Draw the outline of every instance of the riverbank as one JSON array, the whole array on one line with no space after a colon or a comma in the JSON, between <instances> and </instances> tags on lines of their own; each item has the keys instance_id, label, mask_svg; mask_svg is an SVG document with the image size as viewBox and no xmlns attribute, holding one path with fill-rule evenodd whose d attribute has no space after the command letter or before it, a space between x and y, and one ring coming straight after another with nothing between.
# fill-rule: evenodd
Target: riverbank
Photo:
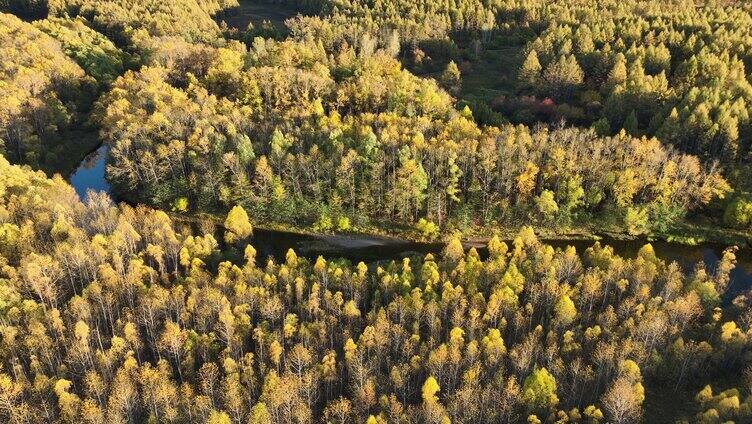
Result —
<instances>
[{"instance_id":1,"label":"riverbank","mask_svg":"<svg viewBox=\"0 0 752 424\"><path fill-rule=\"evenodd\" d=\"M39 164L38 169L42 170L50 177L58 173L65 178L68 178L79 169L84 161L101 147L102 142L98 137L97 132L89 129L81 129L79 130L69 130L61 135L61 140L58 146L45 156L46 160Z\"/></svg>"},{"instance_id":2,"label":"riverbank","mask_svg":"<svg viewBox=\"0 0 752 424\"><path fill-rule=\"evenodd\" d=\"M735 245L741 249L737 252L737 266L732 272L732 281L723 300L729 302L738 294L752 287L752 252L749 241L749 235L696 224L675 227L674 231L683 233L681 240L669 233L662 236L634 236L615 231L598 231L595 223L590 227L569 227L565 229L538 228L535 233L543 243L562 249L571 245L582 253L597 240L612 247L615 253L623 257L635 257L646 243L651 243L657 255L668 262L678 262L685 272L690 272L701 262L712 272L728 246ZM404 225L380 221L367 228L356 227L347 232L325 233L314 231L309 227L280 222L272 223L265 221L254 226L253 236L247 242L256 247L258 259L271 257L284 262L288 250L293 249L301 256L314 260L319 256L331 259L346 259L352 262L379 263L386 260L398 260L415 255L435 254L443 251L446 240L427 240L420 237L416 229ZM214 232L220 241L225 215L220 213L194 213L190 214L166 212L176 224L190 226L193 230ZM487 254L486 247L489 239L495 234L508 243L515 238L522 226L497 227L494 231L480 232L456 232L461 238L466 249L476 248L482 257Z\"/></svg>"},{"instance_id":3,"label":"riverbank","mask_svg":"<svg viewBox=\"0 0 752 424\"><path fill-rule=\"evenodd\" d=\"M466 247L483 248L494 235L504 240L513 240L525 225L501 226L494 228L477 228L472 231L451 230L443 233L443 237L431 239L422 237L416 229L397 222L375 221L369 227L354 227L347 231L329 232L315 231L312 227L280 222L272 222L266 221L262 224L254 223L254 227L266 231L284 232L326 239L330 241L338 239L344 242L348 240L358 240L358 243L369 243L373 245L399 243L443 243L450 237L458 235ZM632 235L615 229L595 226L573 226L562 228L533 227L538 238L544 240L569 241L583 241L612 240L625 241L644 240L648 242L657 241L688 246L697 246L703 244L734 246L744 249L752 247L752 234L742 231L708 226L695 223L683 222L668 232L637 235ZM187 221L199 224L209 222L219 226L223 225L224 217L218 214L204 213L183 214L171 212L170 216L177 221Z\"/></svg>"},{"instance_id":4,"label":"riverbank","mask_svg":"<svg viewBox=\"0 0 752 424\"><path fill-rule=\"evenodd\" d=\"M299 256L314 260L320 256L332 260L345 259L353 263L379 264L384 261L399 260L406 257L423 256L429 253L440 254L445 248L444 241L414 241L390 235L367 234L350 232L325 234L303 229L295 231L289 225L256 225L251 237L244 242L254 246L259 260L264 261L270 257L283 262L289 249L293 249ZM558 234L554 237L546 231L537 233L543 243L560 250L572 245L581 254L597 240L613 249L614 253L625 258L635 258L646 243L651 243L657 256L668 263L676 262L684 272L692 273L698 263L703 263L709 272L715 270L728 244L707 242L693 246L672 242L635 237L618 239L607 235L595 236L584 234ZM737 263L731 274L731 282L724 297L724 302L731 302L735 296L752 287L752 251L748 248L743 248L737 252ZM214 232L218 240L222 240L222 228L224 220L215 215L201 214L187 215L171 213L172 218L177 225L190 225L193 230ZM487 238L475 237L463 238L465 249L476 248L482 259L487 257ZM517 235L511 231L499 232L499 236L508 243ZM242 246L238 250L238 256L232 260L242 261Z\"/></svg>"}]
</instances>

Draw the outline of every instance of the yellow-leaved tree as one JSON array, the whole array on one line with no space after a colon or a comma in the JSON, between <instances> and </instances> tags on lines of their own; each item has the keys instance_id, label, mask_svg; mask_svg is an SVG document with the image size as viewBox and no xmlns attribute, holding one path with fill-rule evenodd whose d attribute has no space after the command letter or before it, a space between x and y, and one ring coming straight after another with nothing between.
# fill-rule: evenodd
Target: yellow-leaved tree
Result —
<instances>
[{"instance_id":1,"label":"yellow-leaved tree","mask_svg":"<svg viewBox=\"0 0 752 424\"><path fill-rule=\"evenodd\" d=\"M248 237L252 234L252 225L246 212L241 206L234 206L228 214L224 222L225 232L224 238L226 242L232 244Z\"/></svg>"}]
</instances>

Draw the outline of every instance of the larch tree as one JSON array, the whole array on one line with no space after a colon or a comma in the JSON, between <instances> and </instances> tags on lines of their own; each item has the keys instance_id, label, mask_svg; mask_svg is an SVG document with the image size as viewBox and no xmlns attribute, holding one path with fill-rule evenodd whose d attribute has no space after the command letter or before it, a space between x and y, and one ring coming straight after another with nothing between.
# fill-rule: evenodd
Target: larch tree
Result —
<instances>
[{"instance_id":1,"label":"larch tree","mask_svg":"<svg viewBox=\"0 0 752 424\"><path fill-rule=\"evenodd\" d=\"M232 244L247 238L252 234L252 225L246 211L241 206L235 205L228 213L224 222L225 232L224 238L226 242Z\"/></svg>"},{"instance_id":2,"label":"larch tree","mask_svg":"<svg viewBox=\"0 0 752 424\"><path fill-rule=\"evenodd\" d=\"M541 78L542 66L538 58L537 52L533 49L527 55L518 73L518 85L524 88L535 89L537 88Z\"/></svg>"},{"instance_id":3,"label":"larch tree","mask_svg":"<svg viewBox=\"0 0 752 424\"><path fill-rule=\"evenodd\" d=\"M522 393L524 401L530 411L541 411L545 412L554 407L559 403L559 399L557 395L557 386L555 378L544 368L536 368L529 376L525 378L522 389Z\"/></svg>"}]
</instances>

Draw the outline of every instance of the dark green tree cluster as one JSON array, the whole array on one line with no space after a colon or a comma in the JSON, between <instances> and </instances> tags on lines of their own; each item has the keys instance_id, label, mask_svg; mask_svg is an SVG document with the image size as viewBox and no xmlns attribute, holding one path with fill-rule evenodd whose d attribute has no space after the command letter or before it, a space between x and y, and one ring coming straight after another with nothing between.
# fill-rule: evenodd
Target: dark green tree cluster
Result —
<instances>
[{"instance_id":1,"label":"dark green tree cluster","mask_svg":"<svg viewBox=\"0 0 752 424\"><path fill-rule=\"evenodd\" d=\"M490 239L485 260L473 249L466 253L458 240L450 241L440 256L429 255L370 265L299 257L291 250L279 260L260 258L247 240L253 229L243 208L234 207L220 229L210 225L198 234L171 221L166 213L141 207L114 206L106 196L92 194L84 204L64 181L12 165L0 157L0 420L11 423L44 422L121 423L156 422L257 423L418 423L548 422L553 423L637 423L645 413L647 394L671 386L698 392L697 416L748 419L752 400L738 371L729 383L743 388L716 393L703 387L727 372L748 367L752 335L749 297L742 296L724 310L718 309L736 262L734 249L727 250L713 271L701 264L688 273L658 258L649 244L633 258L623 258L597 243L579 254L574 248L556 249L539 242L529 227L510 243Z\"/></svg>"},{"instance_id":2,"label":"dark green tree cluster","mask_svg":"<svg viewBox=\"0 0 752 424\"><path fill-rule=\"evenodd\" d=\"M34 26L46 33L60 42L66 55L71 58L83 68L88 74L105 87L124 72L129 60L125 53L114 45L108 38L90 28L88 22L82 18L71 19L67 18L50 18L34 22Z\"/></svg>"}]
</instances>

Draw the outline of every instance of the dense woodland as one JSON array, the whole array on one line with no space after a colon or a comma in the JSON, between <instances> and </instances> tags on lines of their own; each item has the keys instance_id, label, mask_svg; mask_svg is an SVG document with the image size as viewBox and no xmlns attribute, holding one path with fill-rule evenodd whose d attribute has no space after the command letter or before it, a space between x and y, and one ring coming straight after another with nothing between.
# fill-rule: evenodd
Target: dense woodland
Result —
<instances>
[{"instance_id":1,"label":"dense woodland","mask_svg":"<svg viewBox=\"0 0 752 424\"><path fill-rule=\"evenodd\" d=\"M492 238L485 260L473 249L465 253L458 239L452 239L442 254L371 264L299 257L291 250L281 262L259 257L247 240L253 229L244 209L233 207L222 226L191 230L157 209L114 205L107 196L93 194L82 204L69 184L0 160L0 291L0 335L0 415L8 422L207 422L211 423L378 422L638 422L654 389L697 391L696 406L685 405L690 421L746 420L752 415L752 367L747 366L752 339L750 298L742 295L720 310L736 251L729 248L714 271L700 265L684 274L675 263L664 263L647 244L634 259L619 258L609 247L596 244L585 251L556 250L539 242L529 227L509 244ZM718 378L737 386L721 391L715 383Z\"/></svg>"},{"instance_id":2,"label":"dense woodland","mask_svg":"<svg viewBox=\"0 0 752 424\"><path fill-rule=\"evenodd\" d=\"M604 233L694 239L693 226L744 240L752 239L751 151L752 145L752 7L743 2L670 0L451 0L301 0L259 4L254 0L0 0L0 309L0 422L21 423L424 423L526 423L752 422L752 293L727 290L739 250L729 246L717 265L686 268L660 259L648 243L631 259L598 242L584 251L552 248L539 240L535 231ZM260 257L253 246L253 226L293 227L322 233L383 231L447 243L443 253L366 264L324 257ZM83 201L62 177L102 142L108 147L107 174L115 198L91 192ZM290 15L283 25L260 16L245 28L231 28L222 21L249 6ZM464 250L462 236L488 235L487 248Z\"/></svg>"},{"instance_id":3,"label":"dense woodland","mask_svg":"<svg viewBox=\"0 0 752 424\"><path fill-rule=\"evenodd\" d=\"M413 223L425 217L442 227L450 217L469 225L477 218L486 224L499 220L531 216L542 222L573 220L586 216L613 217L638 235L650 225L668 225L685 211L707 203L728 191L728 185L716 168L662 146L656 139L638 139L624 134L603 138L586 129L529 129L525 127L480 128L466 115L453 111L450 98L431 81L416 78L400 68L399 62L382 52L364 57L349 49L330 59L313 44L257 40L249 53L240 43L216 50L205 47L181 53L157 51L159 66L145 67L116 81L111 92L101 99L96 115L102 126L102 135L112 148L108 176L126 193L134 193L140 201L167 207L207 210L240 204L252 211L254 217L289 220L310 219L321 229L366 224L369 219L389 218Z\"/></svg>"},{"instance_id":4,"label":"dense woodland","mask_svg":"<svg viewBox=\"0 0 752 424\"><path fill-rule=\"evenodd\" d=\"M484 123L506 121L534 126L538 122L565 123L591 127L600 135L614 135L623 130L634 137L656 136L661 142L698 157L706 163L718 162L736 192L726 200L727 215L723 225L749 229L749 169L751 141L749 68L752 64L752 19L749 5L744 2L712 1L534 1L509 1L481 2L464 0L449 2L416 2L386 1L374 2L324 1L315 5L320 17L300 18L291 25L293 36L321 39L325 46L345 42L355 46L376 43L388 49L396 37L403 41L401 55L410 68L437 77L449 91L460 92L465 73L476 86L470 91L484 93L484 86L503 86L502 94L473 105L475 118ZM515 70L498 69L479 83L474 73L490 58L500 55L519 56ZM301 10L311 9L309 2L302 2Z\"/></svg>"},{"instance_id":5,"label":"dense woodland","mask_svg":"<svg viewBox=\"0 0 752 424\"><path fill-rule=\"evenodd\" d=\"M12 15L2 14L0 18L0 49L5 59L0 67L0 127L2 131L3 151L11 160L37 166L47 163L49 156L60 154L61 135L76 121L80 120L79 111L92 103L96 81L88 77L80 65L66 55L62 45L37 27L24 22Z\"/></svg>"},{"instance_id":6,"label":"dense woodland","mask_svg":"<svg viewBox=\"0 0 752 424\"><path fill-rule=\"evenodd\" d=\"M300 224L320 231L372 229L390 223L415 237L436 238L450 230L487 232L495 226L520 228L529 222L547 228L599 228L632 235L670 233L688 214L710 216L710 226L747 230L752 223L752 203L745 191L748 147L745 93L752 92L745 71L745 43L730 41L744 38L745 8L712 6L681 13L641 2L620 6L609 2L574 6L505 2L487 5L471 2L410 4L398 2L297 4L293 7L316 16L298 16L287 21L289 37L262 38L269 25L251 26L243 33L214 22L212 15L237 4L230 2L138 2L131 8L120 2L65 1L46 4L49 18L28 24L7 15L20 32L49 41L43 50L15 37L21 47L9 52L41 79L32 87L10 68L8 101L3 104L4 147L10 160L48 169L56 156L79 138L67 135L71 127L92 128L111 149L107 175L121 198L175 211L223 213L239 203L257 220ZM425 66L455 57L466 68L466 50L484 51L500 43L524 45L519 54L525 58L515 73L518 96L476 108L513 107L507 123L485 125L475 110L455 104L463 74L453 59L437 81L412 73L419 58ZM536 105L574 123L592 123L592 129L568 125L563 121L546 127L546 116L525 115ZM33 2L10 1L7 8L26 18L42 8ZM715 37L721 11L741 28ZM689 18L706 23L693 32L678 25ZM578 29L564 24L568 16L578 16ZM464 51L453 39L474 39ZM702 99L715 92L715 106Z\"/></svg>"}]
</instances>

